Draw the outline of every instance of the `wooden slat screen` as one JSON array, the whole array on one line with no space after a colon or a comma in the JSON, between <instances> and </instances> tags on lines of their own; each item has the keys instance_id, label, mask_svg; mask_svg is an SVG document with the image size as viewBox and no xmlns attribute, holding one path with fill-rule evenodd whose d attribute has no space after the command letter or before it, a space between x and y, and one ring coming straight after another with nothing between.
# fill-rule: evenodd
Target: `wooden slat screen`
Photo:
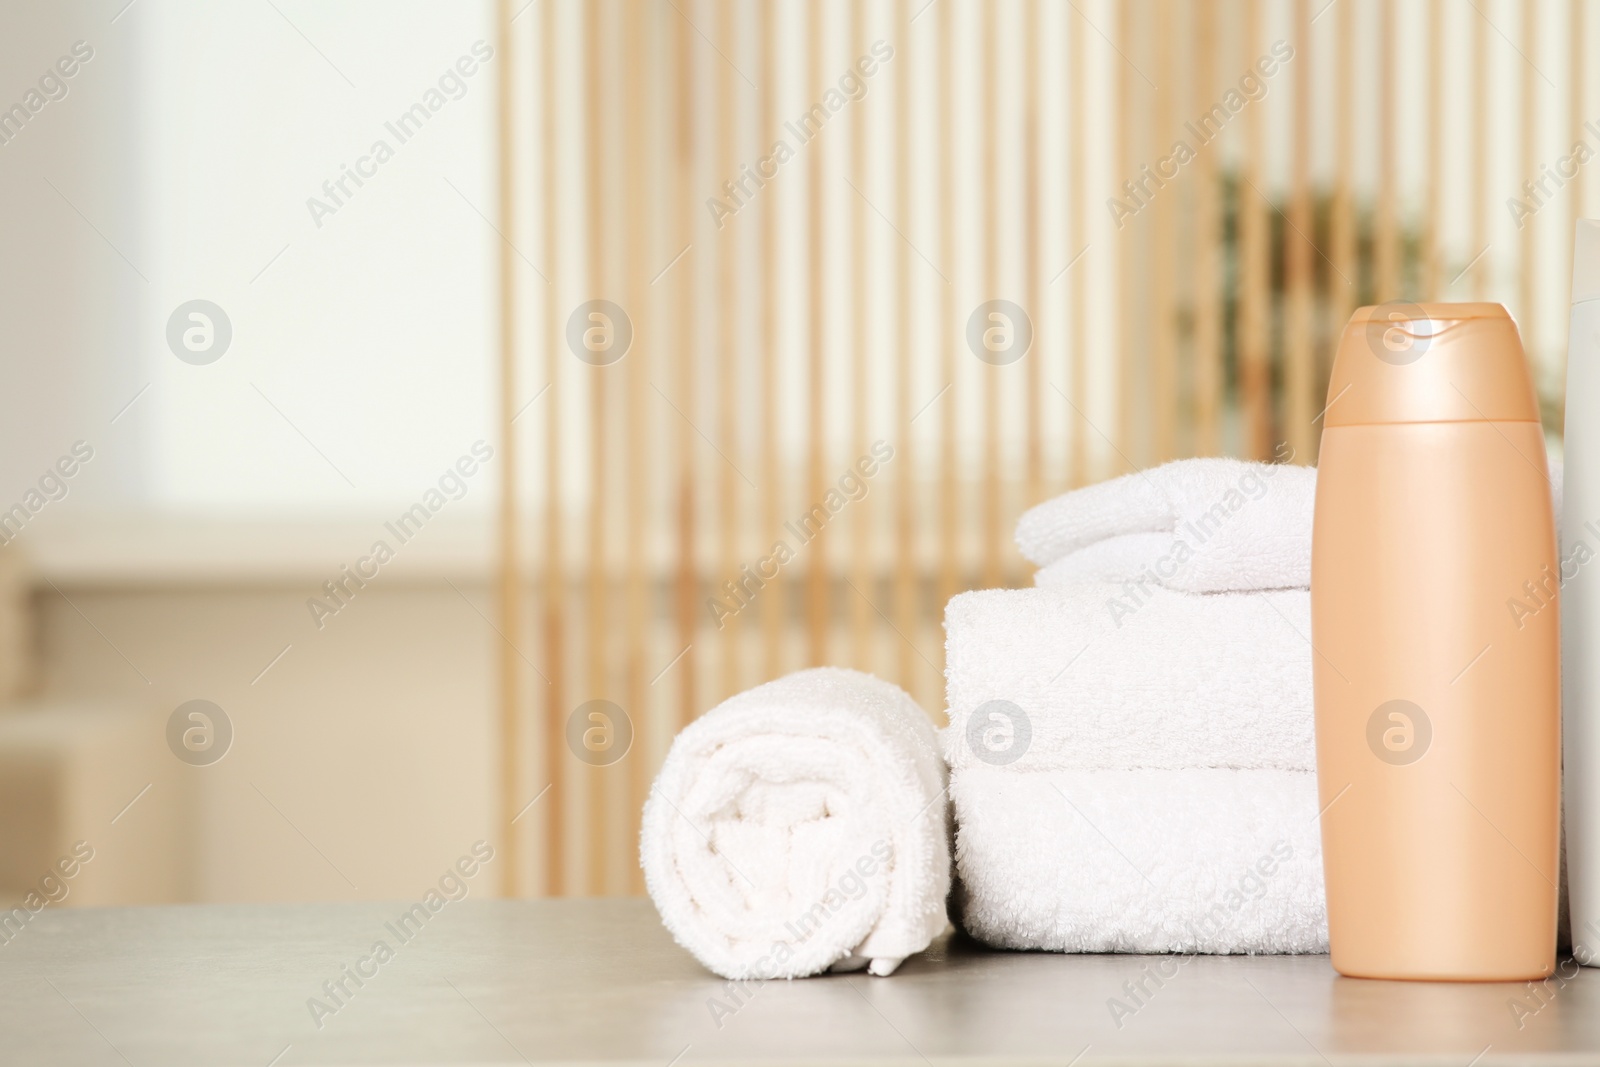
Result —
<instances>
[{"instance_id":1,"label":"wooden slat screen","mask_svg":"<svg viewBox=\"0 0 1600 1067\"><path fill-rule=\"evenodd\" d=\"M961 589L1029 582L1009 532L1022 508L1070 488L1182 455L1223 454L1314 462L1332 344L1353 307L1389 299L1503 300L1520 321L1557 432L1570 234L1593 175L1564 161L1579 142L1600 153L1586 68L1593 22L1576 0L1392 3L1375 0L1077 0L544 0L500 5L508 74L503 121L506 342L500 406L510 470L503 530L503 815L517 844L508 893L637 893L637 814L674 733L730 693L811 663L856 665L901 683L942 722L942 604ZM624 757L572 750L569 717L597 698L622 707L633 737ZM1022 306L1034 344L1019 360L971 346L991 299ZM580 350L589 301L620 305L633 338L625 354Z\"/></svg>"}]
</instances>

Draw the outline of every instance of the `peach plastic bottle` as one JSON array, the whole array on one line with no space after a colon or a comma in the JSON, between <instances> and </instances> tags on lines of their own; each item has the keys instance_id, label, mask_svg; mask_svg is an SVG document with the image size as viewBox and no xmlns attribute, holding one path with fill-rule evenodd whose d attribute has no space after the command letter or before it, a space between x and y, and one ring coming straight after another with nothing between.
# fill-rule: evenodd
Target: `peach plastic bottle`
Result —
<instances>
[{"instance_id":1,"label":"peach plastic bottle","mask_svg":"<svg viewBox=\"0 0 1600 1067\"><path fill-rule=\"evenodd\" d=\"M1558 581L1550 486L1537 404L1516 325L1499 304L1423 304L1358 309L1345 329L1334 362L1321 445L1314 525L1311 599L1318 778L1332 964L1343 975L1387 979L1517 980L1541 978L1553 970L1557 920L1560 770Z\"/></svg>"}]
</instances>

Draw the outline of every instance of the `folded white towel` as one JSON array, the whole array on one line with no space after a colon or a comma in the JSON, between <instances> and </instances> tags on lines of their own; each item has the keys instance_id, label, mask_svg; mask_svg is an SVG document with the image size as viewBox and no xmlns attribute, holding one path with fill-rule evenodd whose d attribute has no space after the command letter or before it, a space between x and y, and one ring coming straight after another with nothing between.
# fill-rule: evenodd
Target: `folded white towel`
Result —
<instances>
[{"instance_id":1,"label":"folded white towel","mask_svg":"<svg viewBox=\"0 0 1600 1067\"><path fill-rule=\"evenodd\" d=\"M928 717L903 690L871 675L833 667L794 673L732 697L687 727L674 741L645 807L640 852L649 892L672 936L713 972L730 979L801 977L836 967L890 974L903 958L922 950L947 926L946 903L951 877L945 771Z\"/></svg>"},{"instance_id":2,"label":"folded white towel","mask_svg":"<svg viewBox=\"0 0 1600 1067\"><path fill-rule=\"evenodd\" d=\"M1186 592L1210 592L1309 587L1312 518L1315 490L1315 468L1215 458L1181 460L1079 489L1035 506L1020 518L1015 536L1022 555L1043 569L1036 574L1037 584L1050 585L1082 580L1142 581Z\"/></svg>"},{"instance_id":3,"label":"folded white towel","mask_svg":"<svg viewBox=\"0 0 1600 1067\"><path fill-rule=\"evenodd\" d=\"M1041 586L1067 586L1089 582L1120 583L1140 578L1148 571L1155 581L1147 580L1147 584L1163 584L1155 574L1154 565L1174 550L1174 536L1171 532L1153 533L1144 532L1111 536L1091 543L1040 568L1034 575L1035 584Z\"/></svg>"},{"instance_id":4,"label":"folded white towel","mask_svg":"<svg viewBox=\"0 0 1600 1067\"><path fill-rule=\"evenodd\" d=\"M1307 772L1262 770L1066 771L1028 773L981 766L955 771L951 785L958 826L956 857L960 883L956 897L963 929L996 947L1078 952L1312 953L1328 951L1315 775Z\"/></svg>"},{"instance_id":5,"label":"folded white towel","mask_svg":"<svg viewBox=\"0 0 1600 1067\"><path fill-rule=\"evenodd\" d=\"M1196 596L1149 586L1142 595L1123 587L1091 584L1065 589L1043 588L966 592L953 598L946 609L947 695L951 725L942 738L950 767L1005 766L1013 770L1232 767L1311 771L1315 766L1308 592L1297 590Z\"/></svg>"}]
</instances>

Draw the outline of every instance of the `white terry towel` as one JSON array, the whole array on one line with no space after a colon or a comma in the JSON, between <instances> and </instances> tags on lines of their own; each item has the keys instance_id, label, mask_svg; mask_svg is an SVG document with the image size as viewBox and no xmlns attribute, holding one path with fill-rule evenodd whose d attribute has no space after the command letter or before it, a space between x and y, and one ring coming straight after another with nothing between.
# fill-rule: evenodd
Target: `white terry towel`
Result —
<instances>
[{"instance_id":1,"label":"white terry towel","mask_svg":"<svg viewBox=\"0 0 1600 1067\"><path fill-rule=\"evenodd\" d=\"M928 717L902 689L868 674L835 667L793 673L730 698L682 731L672 746L645 807L641 839L642 862L649 893L673 937L713 972L729 979L787 978L866 966L874 974L889 975L904 958L924 949L947 925L946 901L951 879L945 770Z\"/></svg>"},{"instance_id":2,"label":"white terry towel","mask_svg":"<svg viewBox=\"0 0 1600 1067\"><path fill-rule=\"evenodd\" d=\"M1217 458L1184 459L1072 491L1032 508L1019 519L1015 538L1023 556L1043 569L1034 576L1038 585L1054 585L1083 580L1140 581L1190 593L1309 587L1311 531L1315 489L1315 468Z\"/></svg>"},{"instance_id":3,"label":"white terry towel","mask_svg":"<svg viewBox=\"0 0 1600 1067\"><path fill-rule=\"evenodd\" d=\"M1311 771L1315 768L1309 592L1296 590L1196 596L1152 586L1136 603L1121 587L1089 584L1074 587L975 591L956 595L946 608L947 698L951 724L942 737L951 768L1003 766L1010 770L1229 767Z\"/></svg>"},{"instance_id":4,"label":"white terry towel","mask_svg":"<svg viewBox=\"0 0 1600 1067\"><path fill-rule=\"evenodd\" d=\"M958 903L962 928L988 944L1003 948L1080 952L1316 953L1328 951L1315 774L1297 771L1204 769L1179 770L1022 772L981 766L955 771L950 788L957 812Z\"/></svg>"}]
</instances>

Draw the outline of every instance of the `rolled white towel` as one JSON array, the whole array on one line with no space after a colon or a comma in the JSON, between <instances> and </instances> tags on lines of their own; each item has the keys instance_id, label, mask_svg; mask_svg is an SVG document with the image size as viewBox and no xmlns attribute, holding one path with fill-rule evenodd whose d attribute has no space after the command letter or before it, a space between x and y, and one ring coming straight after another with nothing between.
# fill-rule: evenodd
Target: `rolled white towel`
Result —
<instances>
[{"instance_id":1,"label":"rolled white towel","mask_svg":"<svg viewBox=\"0 0 1600 1067\"><path fill-rule=\"evenodd\" d=\"M713 972L729 979L799 978L835 967L890 974L903 958L922 950L946 927L950 866L946 773L928 717L902 689L870 675L837 667L800 671L732 697L687 727L674 741L644 809L641 858L649 893L673 937Z\"/></svg>"},{"instance_id":2,"label":"rolled white towel","mask_svg":"<svg viewBox=\"0 0 1600 1067\"><path fill-rule=\"evenodd\" d=\"M1042 568L1034 577L1038 585L1054 585L1084 580L1142 580L1184 592L1214 592L1309 587L1311 534L1316 471L1310 467L1215 458L1180 460L1073 491L1033 507L1017 522L1016 541L1023 556Z\"/></svg>"},{"instance_id":3,"label":"rolled white towel","mask_svg":"<svg viewBox=\"0 0 1600 1067\"><path fill-rule=\"evenodd\" d=\"M1312 771L1315 764L1308 592L1300 591L1190 595L1155 587L1130 593L1125 587L1089 584L1066 589L1045 588L977 591L954 596L945 612L949 725L942 738L950 767L1003 766L1017 770L1231 767Z\"/></svg>"},{"instance_id":4,"label":"rolled white towel","mask_svg":"<svg viewBox=\"0 0 1600 1067\"><path fill-rule=\"evenodd\" d=\"M981 766L955 771L950 788L957 816L958 920L971 935L996 947L1074 952L1314 953L1328 951L1315 774L1297 771L1205 769L1189 770L1023 772Z\"/></svg>"}]
</instances>

